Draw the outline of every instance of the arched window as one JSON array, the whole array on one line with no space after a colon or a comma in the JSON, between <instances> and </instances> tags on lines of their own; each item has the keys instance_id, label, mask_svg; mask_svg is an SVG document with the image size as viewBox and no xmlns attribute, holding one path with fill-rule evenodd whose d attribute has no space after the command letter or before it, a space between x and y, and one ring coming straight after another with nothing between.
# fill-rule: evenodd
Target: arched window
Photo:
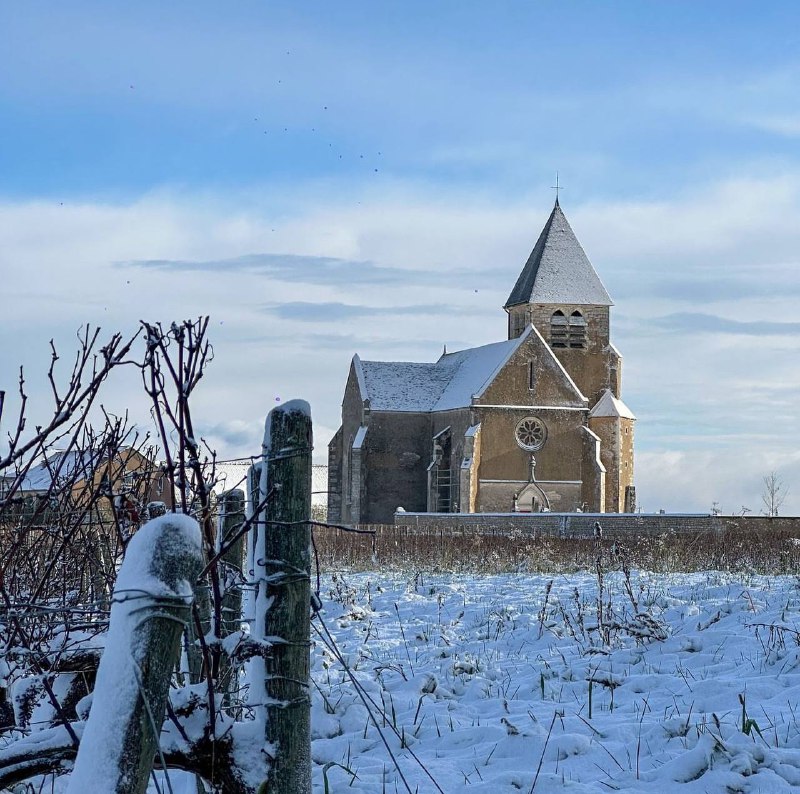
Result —
<instances>
[{"instance_id":1,"label":"arched window","mask_svg":"<svg viewBox=\"0 0 800 794\"><path fill-rule=\"evenodd\" d=\"M566 348L568 345L568 322L566 317L561 310L557 310L551 317L550 338L551 347L556 348Z\"/></svg>"},{"instance_id":2,"label":"arched window","mask_svg":"<svg viewBox=\"0 0 800 794\"><path fill-rule=\"evenodd\" d=\"M587 324L582 314L578 311L574 311L569 318L568 333L569 339L569 347L576 349L585 349L587 342Z\"/></svg>"}]
</instances>

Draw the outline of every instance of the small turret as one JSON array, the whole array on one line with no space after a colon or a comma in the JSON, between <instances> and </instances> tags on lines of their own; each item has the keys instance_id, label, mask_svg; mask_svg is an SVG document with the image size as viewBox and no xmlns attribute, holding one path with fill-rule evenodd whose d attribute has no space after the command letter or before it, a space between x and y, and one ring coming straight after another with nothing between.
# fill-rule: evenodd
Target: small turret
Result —
<instances>
[{"instance_id":1,"label":"small turret","mask_svg":"<svg viewBox=\"0 0 800 794\"><path fill-rule=\"evenodd\" d=\"M601 460L606 469L606 510L610 512L623 512L634 509L632 493L634 472L634 425L636 418L629 408L608 389L589 413L588 426L601 440Z\"/></svg>"}]
</instances>

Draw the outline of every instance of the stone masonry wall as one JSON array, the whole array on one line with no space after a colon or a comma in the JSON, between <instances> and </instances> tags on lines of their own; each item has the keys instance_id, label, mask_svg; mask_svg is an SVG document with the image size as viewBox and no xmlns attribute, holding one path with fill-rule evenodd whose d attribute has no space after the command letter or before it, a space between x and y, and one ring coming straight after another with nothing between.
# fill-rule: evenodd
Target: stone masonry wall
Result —
<instances>
[{"instance_id":1,"label":"stone masonry wall","mask_svg":"<svg viewBox=\"0 0 800 794\"><path fill-rule=\"evenodd\" d=\"M780 517L776 518L758 517L718 516L706 514L631 514L555 513L521 514L505 513L459 514L402 513L394 516L395 526L432 530L448 527L480 528L495 532L502 530L565 537L593 537L595 521L600 521L604 535L643 533L657 534L720 531L727 529L745 529L753 533L754 538L771 530L795 531L800 535L800 517Z\"/></svg>"},{"instance_id":2,"label":"stone masonry wall","mask_svg":"<svg viewBox=\"0 0 800 794\"><path fill-rule=\"evenodd\" d=\"M339 522L343 521L342 512L342 475L343 455L342 440L343 434L341 426L329 443L328 450L328 472L327 495L328 521Z\"/></svg>"},{"instance_id":3,"label":"stone masonry wall","mask_svg":"<svg viewBox=\"0 0 800 794\"><path fill-rule=\"evenodd\" d=\"M585 350L565 348L554 348L554 352L592 407L602 394L604 389L613 385L615 380L611 375L613 354L609 346L609 308L604 306L534 305L530 307L530 320L540 332L546 341L550 341L550 323L553 311L558 307L568 316L575 310L580 311L587 323L588 346Z\"/></svg>"}]
</instances>

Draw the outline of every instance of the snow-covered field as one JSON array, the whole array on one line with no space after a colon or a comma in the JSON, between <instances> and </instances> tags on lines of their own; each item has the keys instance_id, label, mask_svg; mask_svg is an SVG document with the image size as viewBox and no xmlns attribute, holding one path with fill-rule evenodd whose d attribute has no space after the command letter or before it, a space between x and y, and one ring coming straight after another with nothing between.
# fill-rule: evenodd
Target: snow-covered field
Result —
<instances>
[{"instance_id":1,"label":"snow-covered field","mask_svg":"<svg viewBox=\"0 0 800 794\"><path fill-rule=\"evenodd\" d=\"M332 651L322 623L315 619L313 735L314 792L492 792L764 792L800 792L800 581L787 577L743 577L719 573L658 575L632 572L630 594L621 573L605 576L599 624L597 576L586 574L553 577L527 575L405 577L382 573L344 575L323 580L323 619L339 650ZM362 700L347 671L360 686Z\"/></svg>"}]
</instances>

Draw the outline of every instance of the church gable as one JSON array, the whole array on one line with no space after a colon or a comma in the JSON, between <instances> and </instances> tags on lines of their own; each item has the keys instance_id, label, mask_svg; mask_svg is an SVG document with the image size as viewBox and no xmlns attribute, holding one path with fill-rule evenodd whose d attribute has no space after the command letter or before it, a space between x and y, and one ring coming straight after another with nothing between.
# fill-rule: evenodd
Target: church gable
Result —
<instances>
[{"instance_id":1,"label":"church gable","mask_svg":"<svg viewBox=\"0 0 800 794\"><path fill-rule=\"evenodd\" d=\"M482 346L444 355L439 361L440 365L446 364L454 369L447 386L432 409L436 411L444 411L470 406L474 397L482 393L513 356L524 340L516 339Z\"/></svg>"},{"instance_id":2,"label":"church gable","mask_svg":"<svg viewBox=\"0 0 800 794\"><path fill-rule=\"evenodd\" d=\"M364 402L366 398L366 391L361 364L358 355L354 355L351 364L347 379L342 403L343 415L352 420L357 419L359 424Z\"/></svg>"},{"instance_id":3,"label":"church gable","mask_svg":"<svg viewBox=\"0 0 800 794\"><path fill-rule=\"evenodd\" d=\"M477 405L521 405L563 407L584 409L588 407L588 402L537 330L530 326L519 340L520 343L500 369L477 397Z\"/></svg>"}]
</instances>

